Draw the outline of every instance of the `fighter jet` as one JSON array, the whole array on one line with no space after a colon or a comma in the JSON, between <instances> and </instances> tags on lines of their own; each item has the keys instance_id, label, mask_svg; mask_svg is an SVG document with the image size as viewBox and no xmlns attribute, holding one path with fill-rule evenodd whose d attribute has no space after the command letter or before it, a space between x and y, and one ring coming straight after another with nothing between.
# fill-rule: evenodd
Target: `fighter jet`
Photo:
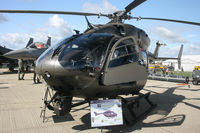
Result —
<instances>
[{"instance_id":1,"label":"fighter jet","mask_svg":"<svg viewBox=\"0 0 200 133\"><path fill-rule=\"evenodd\" d=\"M14 50L7 53L2 56L13 59L19 59L30 60L34 60L38 58L49 46L50 48L51 42L51 37L48 37L47 43L39 42L33 42L33 38L30 38L30 39L28 43L25 48L17 50Z\"/></svg>"},{"instance_id":2,"label":"fighter jet","mask_svg":"<svg viewBox=\"0 0 200 133\"><path fill-rule=\"evenodd\" d=\"M13 50L10 49L5 47L0 46L0 66L3 66L4 63L8 64L8 67L10 71L13 71L15 66L16 68L17 66L17 60L15 59L10 59L3 56L3 54L7 53Z\"/></svg>"}]
</instances>

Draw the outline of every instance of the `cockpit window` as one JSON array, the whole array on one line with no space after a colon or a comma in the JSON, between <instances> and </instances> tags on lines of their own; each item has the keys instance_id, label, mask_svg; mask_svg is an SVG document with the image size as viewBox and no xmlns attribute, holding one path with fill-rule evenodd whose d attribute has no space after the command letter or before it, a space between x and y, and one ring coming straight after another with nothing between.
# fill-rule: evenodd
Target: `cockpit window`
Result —
<instances>
[{"instance_id":1,"label":"cockpit window","mask_svg":"<svg viewBox=\"0 0 200 133\"><path fill-rule=\"evenodd\" d=\"M146 52L144 51L141 52L142 58L142 60L145 66L148 66L148 57Z\"/></svg>"},{"instance_id":2,"label":"cockpit window","mask_svg":"<svg viewBox=\"0 0 200 133\"><path fill-rule=\"evenodd\" d=\"M114 67L126 64L132 63L138 61L139 57L136 46L132 39L128 39L121 41L115 48L115 49L110 62L109 65L109 67Z\"/></svg>"},{"instance_id":3,"label":"cockpit window","mask_svg":"<svg viewBox=\"0 0 200 133\"><path fill-rule=\"evenodd\" d=\"M50 45L52 46L50 47L45 51L44 51L38 59L36 63L37 64L40 62L46 57L54 54L54 55L58 53L59 53L59 51L63 46L64 45L71 39L74 37L72 36L73 37L69 37L62 40L58 43L54 45Z\"/></svg>"},{"instance_id":4,"label":"cockpit window","mask_svg":"<svg viewBox=\"0 0 200 133\"><path fill-rule=\"evenodd\" d=\"M45 48L45 45L41 43L35 43L36 47L40 49L41 48Z\"/></svg>"},{"instance_id":5,"label":"cockpit window","mask_svg":"<svg viewBox=\"0 0 200 133\"><path fill-rule=\"evenodd\" d=\"M37 48L38 49L47 48L49 47L45 44L41 42L34 42L36 43L32 43L28 48Z\"/></svg>"},{"instance_id":6,"label":"cockpit window","mask_svg":"<svg viewBox=\"0 0 200 133\"><path fill-rule=\"evenodd\" d=\"M90 64L99 64L97 60L102 60L98 57L95 57L94 51L98 52L98 56L100 56L101 58L102 53L106 50L103 48L107 48L107 44L108 46L110 39L114 36L110 34L100 33L94 33L92 34L84 34L70 41L69 40L65 46L64 44L64 48L62 48L59 58L60 63L65 66L74 64L72 65L80 64L79 60L80 61L86 60L86 59L90 61ZM102 47L101 48L101 49L98 48Z\"/></svg>"}]
</instances>

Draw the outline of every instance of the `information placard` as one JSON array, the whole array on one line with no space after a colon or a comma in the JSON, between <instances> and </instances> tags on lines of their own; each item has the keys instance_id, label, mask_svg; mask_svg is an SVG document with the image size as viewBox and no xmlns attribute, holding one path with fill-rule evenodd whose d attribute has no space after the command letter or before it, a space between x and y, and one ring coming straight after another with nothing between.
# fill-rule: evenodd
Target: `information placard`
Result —
<instances>
[{"instance_id":1,"label":"information placard","mask_svg":"<svg viewBox=\"0 0 200 133\"><path fill-rule=\"evenodd\" d=\"M91 113L91 126L93 127L110 126L117 125L121 125L123 124L123 120L122 109L121 99L110 99L106 100L97 100L91 101L90 105Z\"/></svg>"}]
</instances>

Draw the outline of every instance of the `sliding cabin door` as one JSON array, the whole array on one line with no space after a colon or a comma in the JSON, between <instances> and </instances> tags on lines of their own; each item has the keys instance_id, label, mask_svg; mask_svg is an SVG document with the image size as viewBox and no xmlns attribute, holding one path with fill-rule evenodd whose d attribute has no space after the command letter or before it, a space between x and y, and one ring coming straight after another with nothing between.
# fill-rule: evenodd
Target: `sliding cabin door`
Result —
<instances>
[{"instance_id":1,"label":"sliding cabin door","mask_svg":"<svg viewBox=\"0 0 200 133\"><path fill-rule=\"evenodd\" d=\"M104 72L102 78L103 84L106 85L114 85L118 84L135 82L148 79L147 78L147 65L145 65L145 58L144 60L145 57L147 62L147 57L146 52L141 52L141 51L138 45L133 37L126 37L119 40L115 43L111 49L111 52L109 53L107 61L104 68Z\"/></svg>"}]
</instances>

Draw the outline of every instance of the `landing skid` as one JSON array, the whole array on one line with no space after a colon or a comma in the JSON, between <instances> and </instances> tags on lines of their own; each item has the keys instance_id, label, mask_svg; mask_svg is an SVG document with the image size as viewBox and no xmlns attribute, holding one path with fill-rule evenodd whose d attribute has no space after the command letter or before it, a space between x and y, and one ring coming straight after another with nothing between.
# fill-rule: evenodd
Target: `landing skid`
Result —
<instances>
[{"instance_id":1,"label":"landing skid","mask_svg":"<svg viewBox=\"0 0 200 133\"><path fill-rule=\"evenodd\" d=\"M123 116L126 124L128 125L133 124L135 123L143 117L158 105L152 103L149 98L150 92L145 94L140 93L137 98L129 100L124 98L122 98L122 102ZM144 98L144 99L150 106L147 110L142 113L138 115L137 115L134 110L135 108L139 108L139 107L144 105L140 105L140 103L143 98Z\"/></svg>"}]
</instances>

